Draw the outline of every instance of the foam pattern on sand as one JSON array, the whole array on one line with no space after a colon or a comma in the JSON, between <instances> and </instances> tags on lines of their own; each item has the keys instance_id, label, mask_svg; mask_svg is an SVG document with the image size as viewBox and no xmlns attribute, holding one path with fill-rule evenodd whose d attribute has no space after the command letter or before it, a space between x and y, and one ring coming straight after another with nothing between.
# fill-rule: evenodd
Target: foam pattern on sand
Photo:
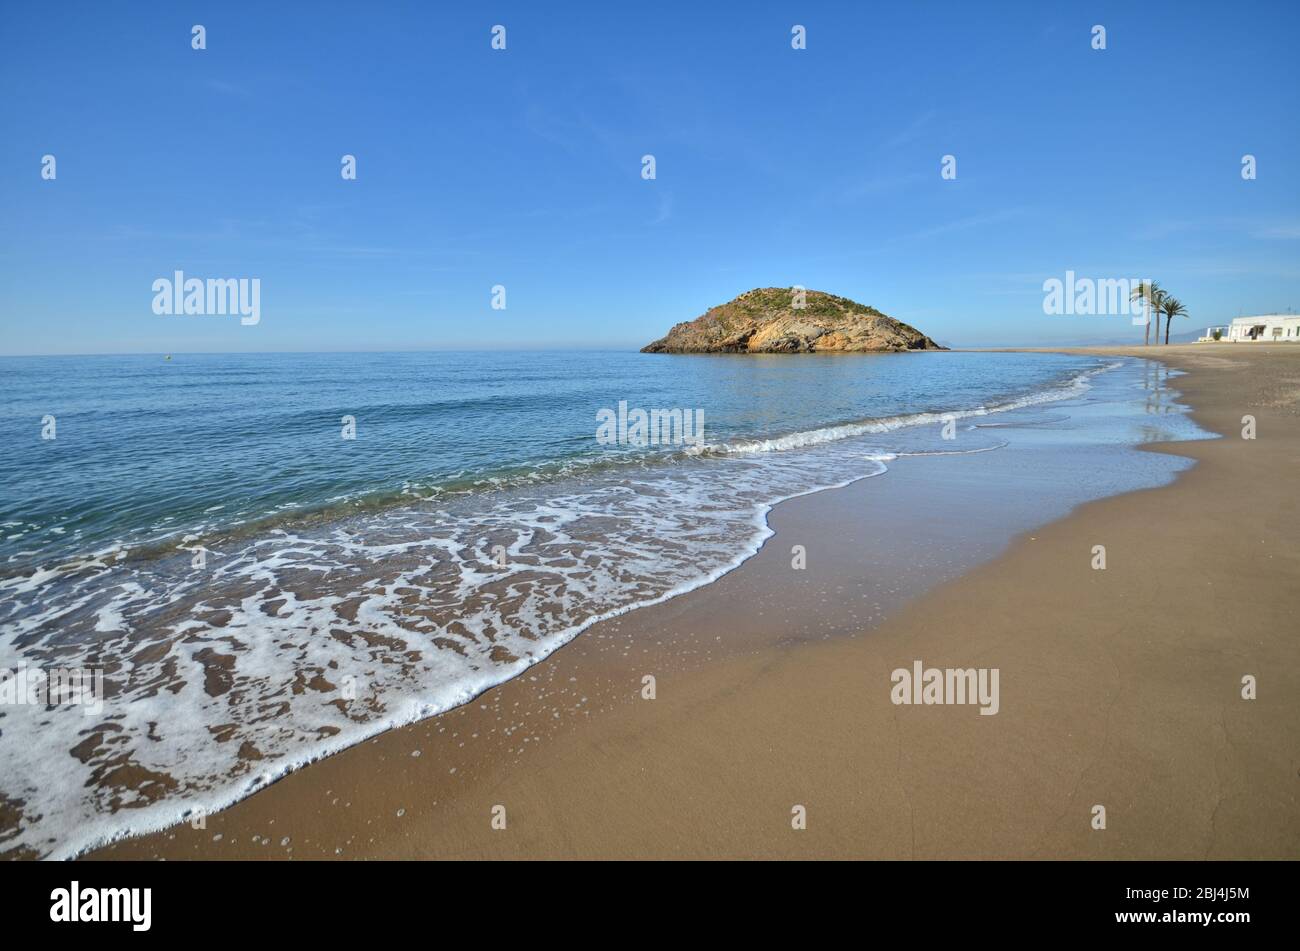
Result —
<instances>
[{"instance_id":1,"label":"foam pattern on sand","mask_svg":"<svg viewBox=\"0 0 1300 951\"><path fill-rule=\"evenodd\" d=\"M1006 404L875 420L659 459L653 464L595 469L583 474L359 512L347 518L210 537L204 569L194 569L189 550L139 557L112 553L0 580L0 666L102 668L107 692L102 712L90 716L80 707L7 706L0 718L0 850L63 858L125 834L156 829L244 797L298 767L392 727L442 712L525 670L597 621L706 585L752 556L769 536L766 515L778 501L883 474L897 456L992 451L1006 446L1001 429L983 433L969 421L995 413L1034 426L1041 405L1066 406L1087 396L1099 371L1091 371ZM941 437L948 418L963 420L961 450Z\"/></svg>"}]
</instances>

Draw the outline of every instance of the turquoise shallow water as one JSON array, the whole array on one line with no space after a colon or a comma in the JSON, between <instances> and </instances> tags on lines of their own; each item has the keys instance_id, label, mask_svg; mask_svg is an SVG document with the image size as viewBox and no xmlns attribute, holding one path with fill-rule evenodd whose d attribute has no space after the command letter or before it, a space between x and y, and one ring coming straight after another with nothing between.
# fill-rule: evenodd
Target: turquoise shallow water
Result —
<instances>
[{"instance_id":1,"label":"turquoise shallow water","mask_svg":"<svg viewBox=\"0 0 1300 951\"><path fill-rule=\"evenodd\" d=\"M608 463L622 456L641 461L669 453L596 444L596 413L626 400L630 407L702 409L709 442L777 437L860 420L994 404L1035 390L1097 362L1074 356L957 353L865 356L671 357L630 353L452 353L199 355L0 358L4 397L0 409L0 439L6 447L0 496L0 566L27 567L116 545L137 545L187 532L206 532L250 520L321 509L341 500L380 500L403 492L423 494L487 480L553 475L567 467ZM54 415L57 439L41 440L42 418ZM341 439L343 416L356 418L356 440Z\"/></svg>"},{"instance_id":2,"label":"turquoise shallow water","mask_svg":"<svg viewBox=\"0 0 1300 951\"><path fill-rule=\"evenodd\" d=\"M753 555L768 536L766 513L780 500L861 480L914 478L944 494L948 520L965 497L1014 527L1032 525L1084 500L1168 482L1187 460L1131 450L1141 442L1200 437L1154 363L1064 355L932 353L873 356L680 357L618 353L545 353L114 357L5 360L3 517L0 669L61 666L99 671L105 684L103 708L9 706L0 711L0 848L66 856L114 836L173 823L189 809L227 804L303 764L395 725L443 711L524 670L595 622L709 583ZM668 446L605 445L597 439L599 415L620 405L704 412L703 442ZM976 454L990 482L956 487L922 475L951 453ZM919 503L916 526L932 546L970 527L927 521ZM964 544L983 556L1001 541L999 526L987 525ZM57 439L40 439L45 415L56 417ZM898 539L870 539L886 560ZM343 416L355 418L356 439L342 439Z\"/></svg>"}]
</instances>

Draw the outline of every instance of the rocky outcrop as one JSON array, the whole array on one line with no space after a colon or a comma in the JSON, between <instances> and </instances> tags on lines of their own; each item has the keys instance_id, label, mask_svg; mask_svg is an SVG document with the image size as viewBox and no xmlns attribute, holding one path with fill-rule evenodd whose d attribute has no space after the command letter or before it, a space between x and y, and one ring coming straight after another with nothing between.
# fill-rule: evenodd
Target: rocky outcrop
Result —
<instances>
[{"instance_id":1,"label":"rocky outcrop","mask_svg":"<svg viewBox=\"0 0 1300 951\"><path fill-rule=\"evenodd\" d=\"M647 353L790 353L813 352L890 352L945 349L914 328L853 300L817 291L805 291L801 302L793 288L760 288L745 292L730 302L714 307L693 321L676 324L666 336L641 349Z\"/></svg>"}]
</instances>

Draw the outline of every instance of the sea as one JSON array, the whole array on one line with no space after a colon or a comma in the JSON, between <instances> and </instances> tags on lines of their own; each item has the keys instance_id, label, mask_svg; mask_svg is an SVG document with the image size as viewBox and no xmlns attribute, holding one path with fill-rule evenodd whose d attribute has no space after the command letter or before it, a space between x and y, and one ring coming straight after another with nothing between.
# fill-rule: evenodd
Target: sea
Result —
<instances>
[{"instance_id":1,"label":"sea","mask_svg":"<svg viewBox=\"0 0 1300 951\"><path fill-rule=\"evenodd\" d=\"M868 479L898 478L902 456L924 461L958 453L1001 453L1015 467L1086 446L1100 463L1061 484L1069 503L1165 484L1192 463L1176 454L1135 452L1144 443L1207 438L1178 400L1175 372L1151 360L1071 354L954 352L737 356L545 351L456 353L203 354L0 358L0 856L67 858L126 835L159 829L245 797L297 768L398 725L437 715L526 670L597 622L711 583L753 556L771 535L766 515L783 500ZM72 697L31 690L54 671L92 687Z\"/></svg>"}]
</instances>

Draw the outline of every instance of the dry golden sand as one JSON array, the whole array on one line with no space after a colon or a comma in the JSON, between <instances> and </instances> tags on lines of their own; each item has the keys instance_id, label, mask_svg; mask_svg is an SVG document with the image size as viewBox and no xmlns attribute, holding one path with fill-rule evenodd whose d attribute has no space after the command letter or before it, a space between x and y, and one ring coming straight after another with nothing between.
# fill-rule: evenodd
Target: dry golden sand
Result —
<instances>
[{"instance_id":1,"label":"dry golden sand","mask_svg":"<svg viewBox=\"0 0 1300 951\"><path fill-rule=\"evenodd\" d=\"M1095 502L1015 542L1006 554L915 601L864 636L835 609L811 613L792 585L787 556L772 546L715 585L595 627L533 669L454 712L388 733L309 767L209 819L205 830L183 827L101 849L93 858L534 857L1298 858L1300 850L1300 346L1224 344L1105 351L1157 357L1189 372L1175 382L1200 423L1226 439L1148 447L1199 460L1172 485ZM918 659L928 666L1000 668L1001 713L981 717L973 706L893 706L889 673ZM784 503L771 514L776 533L866 545L870 526L861 522L869 487L860 484ZM1242 676L1258 677L1258 700L1241 699ZM1091 570L1092 546L1106 545L1108 568ZM1241 417L1256 416L1258 439L1241 439ZM656 675L656 700L640 699L643 675ZM790 828L795 803L807 807L807 830ZM1107 807L1107 829L1089 825L1094 804ZM504 806L506 830L492 829L492 809Z\"/></svg>"}]
</instances>

